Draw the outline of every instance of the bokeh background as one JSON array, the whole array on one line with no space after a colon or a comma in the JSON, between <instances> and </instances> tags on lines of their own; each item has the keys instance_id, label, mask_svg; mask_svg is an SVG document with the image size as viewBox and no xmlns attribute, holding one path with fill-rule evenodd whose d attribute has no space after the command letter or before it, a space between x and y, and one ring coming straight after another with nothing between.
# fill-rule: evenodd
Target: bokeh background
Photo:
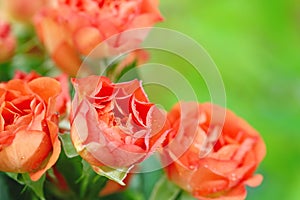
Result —
<instances>
[{"instance_id":1,"label":"bokeh background","mask_svg":"<svg viewBox=\"0 0 300 200\"><path fill-rule=\"evenodd\" d=\"M300 199L300 89L300 0L253 0L249 1L241 0L212 1L196 0L175 1L171 0L161 0L161 10L166 20L158 26L179 31L193 38L206 49L218 67L224 81L227 97L227 107L246 120L262 134L267 146L267 155L257 172L264 174L264 180L261 186L255 189L249 188L248 200L265 199L276 199L295 200ZM197 77L189 76L197 92L201 93L204 82ZM209 100L204 91L203 101ZM179 65L174 60L173 65ZM167 63L172 64L172 59ZM186 68L187 73L190 68Z\"/></svg>"}]
</instances>

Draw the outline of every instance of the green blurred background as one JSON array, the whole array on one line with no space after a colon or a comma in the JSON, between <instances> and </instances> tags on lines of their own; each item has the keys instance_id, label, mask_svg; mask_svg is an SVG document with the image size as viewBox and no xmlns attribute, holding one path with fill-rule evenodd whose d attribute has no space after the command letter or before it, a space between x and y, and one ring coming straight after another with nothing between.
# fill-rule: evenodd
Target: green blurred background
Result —
<instances>
[{"instance_id":1,"label":"green blurred background","mask_svg":"<svg viewBox=\"0 0 300 200\"><path fill-rule=\"evenodd\" d=\"M193 38L206 49L218 67L224 81L227 97L227 107L245 119L261 133L267 145L267 155L257 172L264 174L264 180L261 186L254 189L248 188L249 193L247 199L276 199L295 200L300 199L300 127L300 6L300 0L253 0L249 1L241 0L225 0L221 1L213 0L208 1L200 0L188 0L182 1L160 0L161 10L166 20L158 26L179 31ZM196 77L191 77L194 87L203 89L203 82ZM205 98L202 100L210 100Z\"/></svg>"}]
</instances>

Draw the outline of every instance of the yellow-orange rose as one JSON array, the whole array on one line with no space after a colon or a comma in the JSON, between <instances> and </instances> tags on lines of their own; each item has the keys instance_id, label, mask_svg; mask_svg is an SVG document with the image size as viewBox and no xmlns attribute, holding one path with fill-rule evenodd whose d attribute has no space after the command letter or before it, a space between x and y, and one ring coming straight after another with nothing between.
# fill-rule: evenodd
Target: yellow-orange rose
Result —
<instances>
[{"instance_id":1,"label":"yellow-orange rose","mask_svg":"<svg viewBox=\"0 0 300 200\"><path fill-rule=\"evenodd\" d=\"M19 173L29 173L32 180L38 180L43 174L43 173L54 165L58 158L61 150L60 142L58 138L58 118L55 109L55 104L56 98L61 91L60 83L54 79L45 77L41 77L28 82L19 79L15 79L8 82L0 84L0 171Z\"/></svg>"},{"instance_id":2,"label":"yellow-orange rose","mask_svg":"<svg viewBox=\"0 0 300 200\"><path fill-rule=\"evenodd\" d=\"M205 200L217 199L220 200L240 200L246 198L246 185L254 187L259 185L262 180L262 176L253 174L264 157L266 152L265 145L259 133L253 129L250 125L230 111L208 103L204 104L190 103L178 103L170 112L168 116L172 129L167 140L167 145L163 157L163 161L173 160L173 162L165 168L168 178L185 190L189 192L198 199ZM173 140L177 144L185 145L187 138L193 135L193 139L184 153L176 158L176 154L178 146L172 145ZM208 154L202 154L210 140L216 140L216 143ZM221 135L212 134L213 138L207 138L208 134L212 132L218 132L220 129ZM226 114L224 122L222 119L222 114ZM214 114L214 120L211 119Z\"/></svg>"}]
</instances>

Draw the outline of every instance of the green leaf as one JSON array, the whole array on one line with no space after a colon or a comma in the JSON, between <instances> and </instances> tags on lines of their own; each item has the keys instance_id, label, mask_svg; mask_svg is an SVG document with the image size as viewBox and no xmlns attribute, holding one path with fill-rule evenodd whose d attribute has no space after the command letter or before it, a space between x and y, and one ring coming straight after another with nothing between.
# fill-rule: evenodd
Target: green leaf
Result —
<instances>
[{"instance_id":1,"label":"green leaf","mask_svg":"<svg viewBox=\"0 0 300 200\"><path fill-rule=\"evenodd\" d=\"M162 176L153 189L153 191L150 197L150 200L156 200L160 199L169 200L176 200L178 196L181 192L181 189L177 186L171 182L167 180L168 179L164 176Z\"/></svg>"},{"instance_id":2,"label":"green leaf","mask_svg":"<svg viewBox=\"0 0 300 200\"><path fill-rule=\"evenodd\" d=\"M0 172L0 199L2 200L6 200L25 199L32 199L37 198L35 194L34 194L32 190L23 190L26 189L26 186L20 184L8 176L7 175L6 173L2 172Z\"/></svg>"},{"instance_id":3,"label":"green leaf","mask_svg":"<svg viewBox=\"0 0 300 200\"><path fill-rule=\"evenodd\" d=\"M29 174L25 173L26 174L22 174L23 180L24 178L25 185L26 185L31 188L40 199L45 199L44 197L44 193L43 188L45 180L45 175L42 176L39 180L34 182L34 181L31 180Z\"/></svg>"},{"instance_id":4,"label":"green leaf","mask_svg":"<svg viewBox=\"0 0 300 200\"><path fill-rule=\"evenodd\" d=\"M43 191L45 179L45 175L44 175L37 181L32 181L28 173L19 174L13 173L6 173L9 177L13 179L20 184L26 186L25 188L26 190L26 187L30 188L36 195L39 199L43 200L45 199L44 194L44 189Z\"/></svg>"},{"instance_id":5,"label":"green leaf","mask_svg":"<svg viewBox=\"0 0 300 200\"><path fill-rule=\"evenodd\" d=\"M63 134L59 134L59 137L62 143L63 148L65 153L68 158L72 158L78 156L78 154L71 140L70 134L69 133L65 133Z\"/></svg>"},{"instance_id":6,"label":"green leaf","mask_svg":"<svg viewBox=\"0 0 300 200\"><path fill-rule=\"evenodd\" d=\"M78 199L80 191L81 186L78 180L82 175L82 167L81 160L82 160L80 156L77 156L72 158L68 158L65 153L65 151L61 151L60 157L59 158L55 166L55 167L64 178L67 183L69 189L68 194L64 194L70 196L67 198L61 198L64 199ZM48 175L51 175L51 171L50 169L50 174ZM45 186L49 187L49 184ZM49 199L53 199L50 196ZM47 191L49 191L48 188L47 187ZM54 192L52 191L50 191L50 192Z\"/></svg>"},{"instance_id":7,"label":"green leaf","mask_svg":"<svg viewBox=\"0 0 300 200\"><path fill-rule=\"evenodd\" d=\"M94 166L93 167L94 171L98 174L102 176L104 176L111 180L112 180L118 183L123 186L126 184L122 181L125 179L131 168L124 168L116 169L105 166L98 167Z\"/></svg>"},{"instance_id":8,"label":"green leaf","mask_svg":"<svg viewBox=\"0 0 300 200\"><path fill-rule=\"evenodd\" d=\"M7 185L7 181L6 181L4 176L1 172L0 177L0 189L1 199L3 199L7 200L12 199L9 192L9 185Z\"/></svg>"}]
</instances>

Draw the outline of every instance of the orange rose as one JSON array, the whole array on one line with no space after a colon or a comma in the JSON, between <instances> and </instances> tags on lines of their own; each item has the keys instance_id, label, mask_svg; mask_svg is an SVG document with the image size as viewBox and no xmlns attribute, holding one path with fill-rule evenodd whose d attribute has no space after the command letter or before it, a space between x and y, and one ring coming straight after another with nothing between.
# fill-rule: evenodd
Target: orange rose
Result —
<instances>
[{"instance_id":1,"label":"orange rose","mask_svg":"<svg viewBox=\"0 0 300 200\"><path fill-rule=\"evenodd\" d=\"M16 40L14 36L12 35L11 28L9 24L5 22L0 19L0 50L1 48L0 55L0 63L6 61L12 57L15 51L16 44Z\"/></svg>"},{"instance_id":2,"label":"orange rose","mask_svg":"<svg viewBox=\"0 0 300 200\"><path fill-rule=\"evenodd\" d=\"M150 27L155 23L162 20L161 16L158 9L158 0L133 0L127 1L123 0L119 1L103 0L94 1L92 0L58 0L57 5L43 9L36 18L35 22L37 31L39 37L46 47L55 62L62 70L71 75L76 75L81 63L80 54L87 55L100 43L113 35L130 29L146 27ZM119 46L128 42L128 40L136 42L134 38L128 39L129 35L124 38L120 36L110 45Z\"/></svg>"},{"instance_id":3,"label":"orange rose","mask_svg":"<svg viewBox=\"0 0 300 200\"><path fill-rule=\"evenodd\" d=\"M167 133L163 129L166 116L152 103L149 102L139 80L121 83L112 83L106 77L90 76L89 77L80 79L74 79L73 83L75 90L75 95L72 103L71 138L76 149L83 158L93 166L107 166L115 168L129 168L136 164L140 163L153 153L161 144Z\"/></svg>"},{"instance_id":4,"label":"orange rose","mask_svg":"<svg viewBox=\"0 0 300 200\"><path fill-rule=\"evenodd\" d=\"M51 78L41 77L28 82L18 79L12 80L6 83L0 83L0 171L19 173L29 173L32 180L36 181L43 175L45 171L52 167L57 160L59 156L61 148L58 136L58 119L55 110L55 104L56 98L62 90L59 82Z\"/></svg>"},{"instance_id":5,"label":"orange rose","mask_svg":"<svg viewBox=\"0 0 300 200\"><path fill-rule=\"evenodd\" d=\"M190 103L178 103L171 111L168 116L172 129L167 140L168 144L162 157L165 162L172 158L173 162L165 168L168 178L185 190L189 192L198 199L240 200L246 198L246 185L254 187L259 185L262 180L262 176L253 174L264 157L266 152L265 145L261 137L250 125L230 111L208 103L204 104ZM177 151L176 146L172 142L184 144L188 139L193 134L193 139L185 152L176 159ZM211 140L216 140L216 145L210 144L212 148L208 154L202 154L207 147ZM224 125L222 125L222 114L226 114ZM211 138L207 138L208 132L213 133ZM220 136L214 134L221 130ZM212 122L212 112L215 118Z\"/></svg>"},{"instance_id":6,"label":"orange rose","mask_svg":"<svg viewBox=\"0 0 300 200\"><path fill-rule=\"evenodd\" d=\"M55 111L59 113L59 115L63 116L67 113L69 112L70 105L71 99L69 91L69 86L68 77L66 74L62 74L59 76L55 77L56 80L60 82L62 90L60 94L57 96L56 101L56 106ZM15 79L19 79L29 82L37 78L41 77L42 76L33 71L27 74L21 71L16 71L14 78Z\"/></svg>"}]
</instances>

